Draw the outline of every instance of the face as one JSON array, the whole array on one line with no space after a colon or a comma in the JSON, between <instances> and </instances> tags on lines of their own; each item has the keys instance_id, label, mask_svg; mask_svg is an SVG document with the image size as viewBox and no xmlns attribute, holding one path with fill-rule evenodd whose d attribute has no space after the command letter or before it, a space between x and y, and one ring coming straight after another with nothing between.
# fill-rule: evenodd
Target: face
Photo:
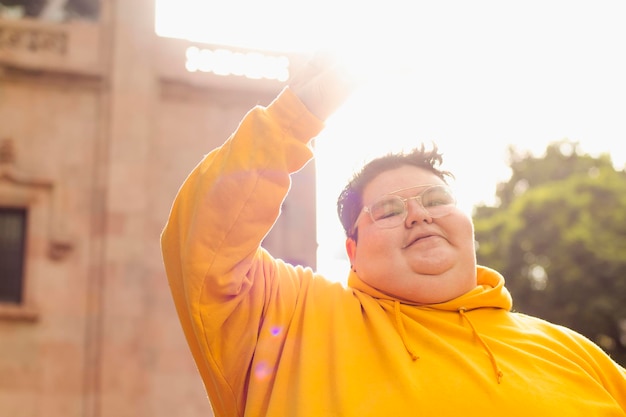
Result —
<instances>
[{"instance_id":1,"label":"face","mask_svg":"<svg viewBox=\"0 0 626 417\"><path fill-rule=\"evenodd\" d=\"M416 200L408 200L407 205L408 211L406 219L399 226L392 228L379 228L367 213L362 213L357 222L358 243L349 237L346 242L346 248L353 267L361 280L382 292L399 299L421 304L430 304L448 301L469 291L476 286L476 264L473 226L470 217L456 206L448 215L433 219ZM421 168L406 165L380 174L365 187L363 194L363 205L368 206L384 195L394 193L404 198L413 197L423 191L426 187L393 192L425 184L445 184L437 175Z\"/></svg>"}]
</instances>

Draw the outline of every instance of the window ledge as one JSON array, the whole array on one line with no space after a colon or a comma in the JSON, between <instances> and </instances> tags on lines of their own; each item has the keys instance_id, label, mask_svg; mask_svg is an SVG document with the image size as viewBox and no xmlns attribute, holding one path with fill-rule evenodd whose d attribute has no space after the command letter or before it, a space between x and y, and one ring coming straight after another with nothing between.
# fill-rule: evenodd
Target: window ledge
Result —
<instances>
[{"instance_id":1,"label":"window ledge","mask_svg":"<svg viewBox=\"0 0 626 417\"><path fill-rule=\"evenodd\" d=\"M23 321L33 322L38 320L39 316L38 310L31 306L22 304L8 303L4 302L0 302L0 320Z\"/></svg>"}]
</instances>

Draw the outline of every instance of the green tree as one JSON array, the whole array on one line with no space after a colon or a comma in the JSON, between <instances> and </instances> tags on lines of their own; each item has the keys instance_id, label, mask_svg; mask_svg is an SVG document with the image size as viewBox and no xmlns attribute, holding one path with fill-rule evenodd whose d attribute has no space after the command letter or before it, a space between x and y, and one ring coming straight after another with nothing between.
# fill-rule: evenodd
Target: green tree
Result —
<instances>
[{"instance_id":1,"label":"green tree","mask_svg":"<svg viewBox=\"0 0 626 417\"><path fill-rule=\"evenodd\" d=\"M573 328L596 342L621 364L626 364L626 172L615 169L608 154L595 158L579 152L577 144L565 140L548 145L544 156L536 157L510 149L511 178L508 182L500 184L497 191L498 206L476 206L474 217L478 247L477 256L479 263L495 268L503 274L514 301L515 310Z\"/></svg>"}]
</instances>

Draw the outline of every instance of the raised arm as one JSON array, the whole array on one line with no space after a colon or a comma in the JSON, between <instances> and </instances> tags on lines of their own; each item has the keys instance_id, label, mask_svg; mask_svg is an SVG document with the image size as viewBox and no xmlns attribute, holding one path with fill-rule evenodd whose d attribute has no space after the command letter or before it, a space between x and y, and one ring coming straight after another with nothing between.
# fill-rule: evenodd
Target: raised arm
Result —
<instances>
[{"instance_id":1,"label":"raised arm","mask_svg":"<svg viewBox=\"0 0 626 417\"><path fill-rule=\"evenodd\" d=\"M246 115L235 132L224 144L207 155L188 176L178 193L161 238L164 263L177 311L186 337L207 389L212 395L214 406L226 413L240 410L248 363L254 354L260 325L272 302L280 304L281 311L289 312L289 303L295 303L301 271L274 260L259 245L276 220L290 185L290 174L302 168L313 155L307 143L323 128L323 120L335 110L347 95L348 87L338 82L337 74L311 67L290 88L286 88L267 108L256 107Z\"/></svg>"}]
</instances>

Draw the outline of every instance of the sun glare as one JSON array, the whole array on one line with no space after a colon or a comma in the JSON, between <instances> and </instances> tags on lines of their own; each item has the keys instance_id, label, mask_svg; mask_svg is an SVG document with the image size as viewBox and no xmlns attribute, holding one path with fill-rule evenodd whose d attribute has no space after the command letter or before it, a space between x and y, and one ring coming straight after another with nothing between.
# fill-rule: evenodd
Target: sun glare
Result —
<instances>
[{"instance_id":1,"label":"sun glare","mask_svg":"<svg viewBox=\"0 0 626 417\"><path fill-rule=\"evenodd\" d=\"M493 0L425 2L403 2L396 0L374 6L364 2L325 0L314 2L287 0L210 2L198 0L157 0L156 30L159 35L187 39L215 46L209 53L198 49L188 51L188 69L242 73L246 70L221 67L217 63L218 48L237 47L275 54L311 54L321 49L331 52L354 74L365 81L363 87L328 122L327 128L316 141L316 158L318 169L318 269L330 278L344 279L348 270L344 249L344 239L335 211L335 199L352 172L370 158L387 152L435 142L444 153L445 167L455 173L460 205L470 213L474 204L494 202L496 184L507 179L506 149L510 145L539 154L551 142L564 139L579 142L582 150L591 154L610 153L618 169L626 165L626 150L621 145L626 139L626 62L622 57L626 46L626 27L622 21L626 7L620 0L582 2L529 0L518 4ZM285 79L285 60L273 61L280 69L261 74L259 68L268 68L267 62L232 53L225 61L246 63L252 76Z\"/></svg>"}]
</instances>

